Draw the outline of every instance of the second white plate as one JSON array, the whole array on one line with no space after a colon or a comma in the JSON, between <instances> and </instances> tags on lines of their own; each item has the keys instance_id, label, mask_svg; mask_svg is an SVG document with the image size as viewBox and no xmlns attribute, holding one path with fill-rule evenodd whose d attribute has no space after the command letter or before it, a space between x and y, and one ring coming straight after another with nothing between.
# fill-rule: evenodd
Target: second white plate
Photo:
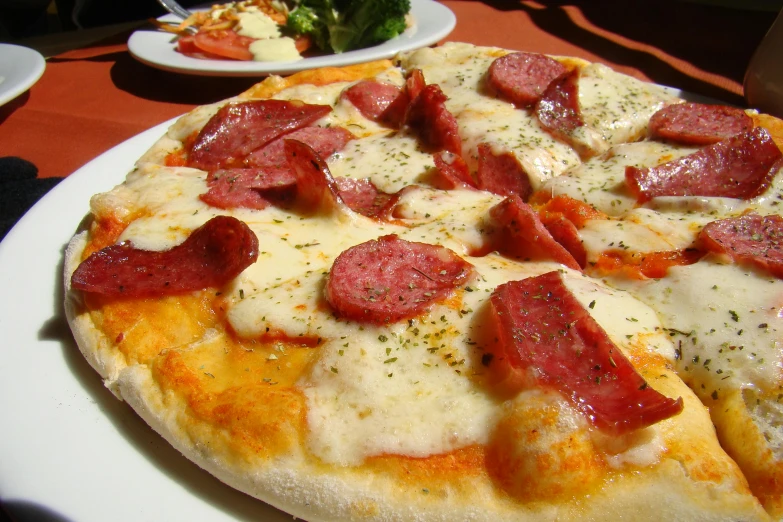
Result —
<instances>
[{"instance_id":1,"label":"second white plate","mask_svg":"<svg viewBox=\"0 0 783 522\"><path fill-rule=\"evenodd\" d=\"M182 73L207 76L263 76L271 74L288 74L312 68L349 65L392 57L400 52L427 46L435 43L447 36L453 29L456 23L456 17L447 7L433 0L411 0L411 13L414 19L414 25L406 30L403 34L391 40L370 48L329 55L307 58L294 62L251 62L231 60L209 60L188 57L177 52L174 35L162 31L140 30L133 33L128 42L129 51L138 60L148 65L165 70ZM178 22L174 15L167 15L159 19L166 22Z\"/></svg>"},{"instance_id":2,"label":"second white plate","mask_svg":"<svg viewBox=\"0 0 783 522\"><path fill-rule=\"evenodd\" d=\"M45 61L42 55L30 48L9 44L0 44L0 106L17 97L37 82L45 70Z\"/></svg>"}]
</instances>

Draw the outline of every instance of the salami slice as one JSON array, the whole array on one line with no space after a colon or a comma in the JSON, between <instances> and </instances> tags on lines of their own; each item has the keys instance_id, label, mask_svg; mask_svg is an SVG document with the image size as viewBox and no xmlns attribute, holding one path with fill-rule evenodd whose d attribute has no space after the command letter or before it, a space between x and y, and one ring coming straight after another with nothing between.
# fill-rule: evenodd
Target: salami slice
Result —
<instances>
[{"instance_id":1,"label":"salami slice","mask_svg":"<svg viewBox=\"0 0 783 522\"><path fill-rule=\"evenodd\" d=\"M357 108L365 118L373 121L380 122L385 112L400 95L402 91L400 88L394 85L371 80L366 80L355 84L345 90L341 94L341 98L346 99Z\"/></svg>"},{"instance_id":2,"label":"salami slice","mask_svg":"<svg viewBox=\"0 0 783 522\"><path fill-rule=\"evenodd\" d=\"M296 178L286 164L282 166L259 168L245 168L223 169L214 171L209 174L207 180L209 188L206 193L199 196L202 201L211 206L223 209L243 208L256 209L266 208L270 203L270 199L278 200L285 197L296 184Z\"/></svg>"},{"instance_id":3,"label":"salami slice","mask_svg":"<svg viewBox=\"0 0 783 522\"><path fill-rule=\"evenodd\" d=\"M432 84L423 87L417 96L412 99L405 117L405 123L417 131L424 146L435 152L445 150L461 156L462 150L462 145L457 122L455 118L448 110L445 105L447 98L438 85Z\"/></svg>"},{"instance_id":4,"label":"salami slice","mask_svg":"<svg viewBox=\"0 0 783 522\"><path fill-rule=\"evenodd\" d=\"M560 214L551 213L541 217L541 222L555 241L565 248L578 264L580 268L585 269L587 262L587 252L583 244L576 225L568 219L565 215Z\"/></svg>"},{"instance_id":5,"label":"salami slice","mask_svg":"<svg viewBox=\"0 0 783 522\"><path fill-rule=\"evenodd\" d=\"M749 199L761 194L769 185L780 165L775 165L783 156L765 128L758 127L704 148L692 154L655 167L641 168L626 166L625 176L628 187L637 197L637 202L642 203L659 196L695 196Z\"/></svg>"},{"instance_id":6,"label":"salami slice","mask_svg":"<svg viewBox=\"0 0 783 522\"><path fill-rule=\"evenodd\" d=\"M529 198L533 191L528 175L514 154L509 152L494 153L490 144L483 143L478 146L478 159L477 182L478 188L503 196L509 196L516 195L525 201Z\"/></svg>"},{"instance_id":7,"label":"salami slice","mask_svg":"<svg viewBox=\"0 0 783 522\"><path fill-rule=\"evenodd\" d=\"M333 126L331 127L306 127L293 131L275 139L266 145L248 155L244 162L247 166L264 167L272 166L277 167L286 165L287 161L284 146L284 140L293 139L304 143L312 148L322 159L326 160L335 153L343 149L347 143L356 137L343 127Z\"/></svg>"},{"instance_id":8,"label":"salami slice","mask_svg":"<svg viewBox=\"0 0 783 522\"><path fill-rule=\"evenodd\" d=\"M776 215L763 216L756 214L748 214L738 217L719 220L707 224L700 232L699 239L703 247L711 251L727 254L737 263L755 266L769 273L778 278L783 278L783 217Z\"/></svg>"},{"instance_id":9,"label":"salami slice","mask_svg":"<svg viewBox=\"0 0 783 522\"><path fill-rule=\"evenodd\" d=\"M230 216L216 216L192 232L184 242L167 251L150 251L137 249L129 242L112 245L94 253L78 266L71 277L71 284L74 289L114 297L133 297L138 298L180 294L212 287L220 287L231 281L258 258L258 241L256 236L244 222Z\"/></svg>"},{"instance_id":10,"label":"salami slice","mask_svg":"<svg viewBox=\"0 0 783 522\"><path fill-rule=\"evenodd\" d=\"M683 408L683 400L668 398L647 385L621 351L612 343L607 334L567 288L558 272L554 271L532 278L506 283L497 287L490 299L490 308L497 331L496 359L499 364L508 365L510 374L515 375L520 386L546 386L554 388L568 398L598 429L611 434L622 434L646 427L680 413Z\"/></svg>"},{"instance_id":11,"label":"salami slice","mask_svg":"<svg viewBox=\"0 0 783 522\"><path fill-rule=\"evenodd\" d=\"M500 57L493 61L488 70L488 82L501 96L518 106L524 107L534 105L542 95L550 83L557 78L567 72L567 68L559 62L543 54L522 52L517 52Z\"/></svg>"},{"instance_id":12,"label":"salami slice","mask_svg":"<svg viewBox=\"0 0 783 522\"><path fill-rule=\"evenodd\" d=\"M380 191L368 178L356 179L344 177L335 178L341 200L352 210L367 217L378 219L388 218L389 210L389 206L395 198L395 194L390 194Z\"/></svg>"},{"instance_id":13,"label":"salami slice","mask_svg":"<svg viewBox=\"0 0 783 522\"><path fill-rule=\"evenodd\" d=\"M257 100L239 103L226 104L208 121L197 137L189 153L188 166L205 170L241 166L241 162L247 155L278 137L297 129L311 124L330 113L332 109L329 105L313 105L295 101L271 100Z\"/></svg>"},{"instance_id":14,"label":"salami slice","mask_svg":"<svg viewBox=\"0 0 783 522\"><path fill-rule=\"evenodd\" d=\"M579 72L577 68L572 71L565 73L551 82L535 106L535 113L542 126L555 136L559 138L568 140L576 129L585 125L579 105L578 96L578 84Z\"/></svg>"},{"instance_id":15,"label":"salami slice","mask_svg":"<svg viewBox=\"0 0 783 522\"><path fill-rule=\"evenodd\" d=\"M556 241L552 235L543 224L534 210L517 196L511 196L490 209L490 216L496 221L500 228L500 232L497 239L497 249L502 253L525 259L550 260L557 262L576 270L580 270L580 266L569 251Z\"/></svg>"},{"instance_id":16,"label":"salami slice","mask_svg":"<svg viewBox=\"0 0 783 522\"><path fill-rule=\"evenodd\" d=\"M475 270L470 264L445 247L403 240L394 235L389 235L354 246L339 255L331 268L326 285L326 299L339 316L356 321L380 324L394 322L421 315L433 304L444 299L456 288L468 282Z\"/></svg>"},{"instance_id":17,"label":"salami slice","mask_svg":"<svg viewBox=\"0 0 783 522\"><path fill-rule=\"evenodd\" d=\"M433 154L434 163L437 170L437 176L432 183L435 187L444 190L450 190L458 188L477 188L476 184L471 175L467 164L462 157L447 151L444 151Z\"/></svg>"},{"instance_id":18,"label":"salami slice","mask_svg":"<svg viewBox=\"0 0 783 522\"><path fill-rule=\"evenodd\" d=\"M715 105L696 103L682 103L669 105L656 112L651 118L649 124L649 132L652 137L669 140L688 145L706 145L715 143L749 130L753 127L753 120L742 109L721 105Z\"/></svg>"},{"instance_id":19,"label":"salami slice","mask_svg":"<svg viewBox=\"0 0 783 522\"><path fill-rule=\"evenodd\" d=\"M410 99L415 99L419 95L426 85L425 78L421 69L413 69L408 76L405 88Z\"/></svg>"},{"instance_id":20,"label":"salami slice","mask_svg":"<svg viewBox=\"0 0 783 522\"><path fill-rule=\"evenodd\" d=\"M339 194L339 188L323 159L307 144L294 140L284 140L284 146L289 165L296 178L296 190L295 203L302 212L309 214L321 212L327 212L340 208L347 208Z\"/></svg>"}]
</instances>

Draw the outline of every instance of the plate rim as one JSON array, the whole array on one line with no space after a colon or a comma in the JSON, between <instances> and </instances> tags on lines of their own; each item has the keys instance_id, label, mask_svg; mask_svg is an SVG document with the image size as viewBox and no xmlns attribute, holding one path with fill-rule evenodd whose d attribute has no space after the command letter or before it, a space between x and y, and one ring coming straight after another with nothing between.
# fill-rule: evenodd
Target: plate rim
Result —
<instances>
[{"instance_id":1,"label":"plate rim","mask_svg":"<svg viewBox=\"0 0 783 522\"><path fill-rule=\"evenodd\" d=\"M37 51L29 47L8 43L0 43L0 65L10 53L11 58L8 62L22 65L22 72L14 71L15 75L10 78L4 75L4 71L0 69L0 76L4 76L4 80L0 84L0 107L18 97L38 82L46 68L46 62L43 56Z\"/></svg>"}]
</instances>

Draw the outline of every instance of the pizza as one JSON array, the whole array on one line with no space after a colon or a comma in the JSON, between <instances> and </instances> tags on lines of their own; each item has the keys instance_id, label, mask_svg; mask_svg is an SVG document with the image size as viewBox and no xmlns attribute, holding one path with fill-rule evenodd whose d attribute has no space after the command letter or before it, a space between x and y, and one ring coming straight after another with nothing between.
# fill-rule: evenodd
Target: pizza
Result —
<instances>
[{"instance_id":1,"label":"pizza","mask_svg":"<svg viewBox=\"0 0 783 522\"><path fill-rule=\"evenodd\" d=\"M268 78L232 99L197 108L179 118L138 161L121 185L91 198L89 218L67 248L65 264L66 312L79 348L110 389L186 457L231 486L304 520L771 520L783 517L783 377L781 373L783 123L753 110L687 101L679 93L580 59L449 43L400 54L394 59Z\"/></svg>"}]
</instances>

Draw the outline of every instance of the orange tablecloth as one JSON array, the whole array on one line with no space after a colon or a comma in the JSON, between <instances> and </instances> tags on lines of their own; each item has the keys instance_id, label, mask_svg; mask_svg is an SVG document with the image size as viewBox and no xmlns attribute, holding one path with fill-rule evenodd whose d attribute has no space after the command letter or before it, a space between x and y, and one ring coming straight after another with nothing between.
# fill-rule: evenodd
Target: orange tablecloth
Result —
<instances>
[{"instance_id":1,"label":"orange tablecloth","mask_svg":"<svg viewBox=\"0 0 783 522\"><path fill-rule=\"evenodd\" d=\"M645 1L635 0L538 2L514 0L442 0L457 15L457 26L446 40L573 56L600 62L637 77L736 104L742 104L742 81L746 65L777 13L739 10L700 3L669 0ZM45 74L27 93L0 108L0 156L18 156L37 165L40 177L65 177L97 155L148 128L189 110L196 105L216 101L240 92L261 79L197 77L164 72L139 63L127 53L128 31L86 47L48 58Z\"/></svg>"}]
</instances>

